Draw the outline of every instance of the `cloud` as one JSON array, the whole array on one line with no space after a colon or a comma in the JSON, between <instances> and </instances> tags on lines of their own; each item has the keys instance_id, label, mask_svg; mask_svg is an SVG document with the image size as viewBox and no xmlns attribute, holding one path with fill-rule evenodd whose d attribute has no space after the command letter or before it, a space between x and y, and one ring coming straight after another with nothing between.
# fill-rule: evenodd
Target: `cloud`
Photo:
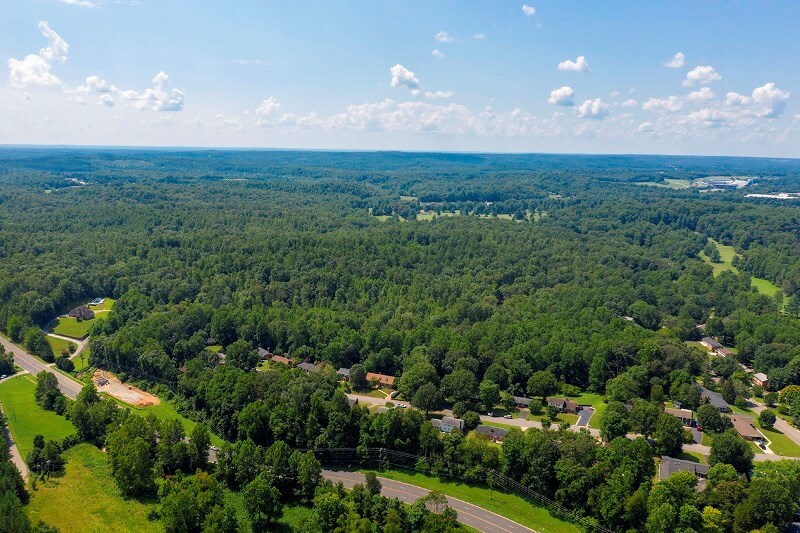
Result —
<instances>
[{"instance_id":1,"label":"cloud","mask_svg":"<svg viewBox=\"0 0 800 533\"><path fill-rule=\"evenodd\" d=\"M564 86L562 87L551 91L548 103L555 105L566 106L574 106L574 92L572 88L568 86Z\"/></svg>"},{"instance_id":2,"label":"cloud","mask_svg":"<svg viewBox=\"0 0 800 533\"><path fill-rule=\"evenodd\" d=\"M600 98L596 98L593 100L585 100L577 109L577 113L580 118L595 119L602 119L608 115L608 107Z\"/></svg>"},{"instance_id":3,"label":"cloud","mask_svg":"<svg viewBox=\"0 0 800 533\"><path fill-rule=\"evenodd\" d=\"M535 7L524 4L522 7L522 11L525 15L529 17L534 15L536 11Z\"/></svg>"},{"instance_id":4,"label":"cloud","mask_svg":"<svg viewBox=\"0 0 800 533\"><path fill-rule=\"evenodd\" d=\"M63 3L77 6L87 8L93 8L98 6L97 2L86 0L58 0Z\"/></svg>"},{"instance_id":5,"label":"cloud","mask_svg":"<svg viewBox=\"0 0 800 533\"><path fill-rule=\"evenodd\" d=\"M624 108L632 108L637 106L638 102L634 99L629 99L619 104Z\"/></svg>"},{"instance_id":6,"label":"cloud","mask_svg":"<svg viewBox=\"0 0 800 533\"><path fill-rule=\"evenodd\" d=\"M700 89L692 92L687 95L686 98L689 101L704 101L711 100L716 98L716 94L708 87L704 87Z\"/></svg>"},{"instance_id":7,"label":"cloud","mask_svg":"<svg viewBox=\"0 0 800 533\"><path fill-rule=\"evenodd\" d=\"M770 82L760 87L755 88L752 92L752 99L760 107L757 111L758 116L765 118L775 118L781 115L790 96L789 92L778 89L774 83Z\"/></svg>"},{"instance_id":8,"label":"cloud","mask_svg":"<svg viewBox=\"0 0 800 533\"><path fill-rule=\"evenodd\" d=\"M658 112L675 112L680 110L683 105L681 99L675 96L670 96L666 98L649 98L642 106L643 110Z\"/></svg>"},{"instance_id":9,"label":"cloud","mask_svg":"<svg viewBox=\"0 0 800 533\"><path fill-rule=\"evenodd\" d=\"M647 121L643 123L638 126L637 130L638 132L643 133L647 133L654 132L655 130L655 126L653 122Z\"/></svg>"},{"instance_id":10,"label":"cloud","mask_svg":"<svg viewBox=\"0 0 800 533\"><path fill-rule=\"evenodd\" d=\"M433 49L432 51L432 55L438 58L444 58L444 54L441 51L437 49Z\"/></svg>"},{"instance_id":11,"label":"cloud","mask_svg":"<svg viewBox=\"0 0 800 533\"><path fill-rule=\"evenodd\" d=\"M588 64L584 56L578 56L575 61L569 60L570 59L560 62L558 65L558 70L565 71L586 72L590 71Z\"/></svg>"},{"instance_id":12,"label":"cloud","mask_svg":"<svg viewBox=\"0 0 800 533\"><path fill-rule=\"evenodd\" d=\"M95 75L86 78L85 85L78 87L77 92L84 92L109 93L118 90L114 86L110 84L105 80Z\"/></svg>"},{"instance_id":13,"label":"cloud","mask_svg":"<svg viewBox=\"0 0 800 533\"><path fill-rule=\"evenodd\" d=\"M102 94L99 99L97 103L98 105L102 105L108 107L114 107L115 103L114 98L109 94Z\"/></svg>"},{"instance_id":14,"label":"cloud","mask_svg":"<svg viewBox=\"0 0 800 533\"><path fill-rule=\"evenodd\" d=\"M726 97L725 106L743 106L748 105L752 102L752 98L735 92L727 92Z\"/></svg>"},{"instance_id":15,"label":"cloud","mask_svg":"<svg viewBox=\"0 0 800 533\"><path fill-rule=\"evenodd\" d=\"M673 58L665 63L664 62L664 66L668 68L679 69L685 67L685 55L681 52L677 52Z\"/></svg>"},{"instance_id":16,"label":"cloud","mask_svg":"<svg viewBox=\"0 0 800 533\"><path fill-rule=\"evenodd\" d=\"M46 21L41 21L38 25L39 30L48 40L48 45L40 50L38 54L29 54L22 60L12 58L8 60L9 74L9 81L11 85L16 87L37 86L45 87L61 85L61 80L50 72L52 62L57 61L63 63L68 59L69 44L51 29Z\"/></svg>"},{"instance_id":17,"label":"cloud","mask_svg":"<svg viewBox=\"0 0 800 533\"><path fill-rule=\"evenodd\" d=\"M719 81L723 77L711 66L706 65L704 66L698 66L686 74L686 78L683 82L683 87L690 87L696 85L708 85L716 81Z\"/></svg>"},{"instance_id":18,"label":"cloud","mask_svg":"<svg viewBox=\"0 0 800 533\"><path fill-rule=\"evenodd\" d=\"M410 90L412 95L417 96L421 93L421 88L419 80L415 77L414 72L410 71L400 64L397 64L389 69L392 75L391 86L394 87L405 86Z\"/></svg>"},{"instance_id":19,"label":"cloud","mask_svg":"<svg viewBox=\"0 0 800 533\"><path fill-rule=\"evenodd\" d=\"M484 40L486 37L486 35L482 33L477 33L473 35L472 38L476 40Z\"/></svg>"},{"instance_id":20,"label":"cloud","mask_svg":"<svg viewBox=\"0 0 800 533\"><path fill-rule=\"evenodd\" d=\"M281 107L281 104L273 97L271 96L263 101L256 110L256 114L260 116L270 117L278 114Z\"/></svg>"},{"instance_id":21,"label":"cloud","mask_svg":"<svg viewBox=\"0 0 800 533\"><path fill-rule=\"evenodd\" d=\"M165 72L161 71L151 80L154 86L140 93L136 91L132 90L119 91L119 95L123 98L131 102L135 108L141 110L164 111L182 111L184 104L184 93L180 89L169 89L169 77Z\"/></svg>"},{"instance_id":22,"label":"cloud","mask_svg":"<svg viewBox=\"0 0 800 533\"><path fill-rule=\"evenodd\" d=\"M259 59L254 59L239 58L231 60L231 63L239 65L244 65L255 64L260 65L264 64L263 60Z\"/></svg>"},{"instance_id":23,"label":"cloud","mask_svg":"<svg viewBox=\"0 0 800 533\"><path fill-rule=\"evenodd\" d=\"M429 99L443 99L450 98L455 95L453 91L439 91L431 92L429 91L425 93L425 97Z\"/></svg>"},{"instance_id":24,"label":"cloud","mask_svg":"<svg viewBox=\"0 0 800 533\"><path fill-rule=\"evenodd\" d=\"M450 35L447 32L443 31L439 31L434 37L435 40L439 42L445 43L449 43L455 41L455 38Z\"/></svg>"}]
</instances>

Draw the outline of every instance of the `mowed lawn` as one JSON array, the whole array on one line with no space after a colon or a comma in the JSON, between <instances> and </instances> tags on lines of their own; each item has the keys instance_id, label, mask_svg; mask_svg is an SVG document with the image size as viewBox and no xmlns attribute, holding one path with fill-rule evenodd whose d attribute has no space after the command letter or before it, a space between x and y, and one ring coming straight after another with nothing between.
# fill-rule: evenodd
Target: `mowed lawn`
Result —
<instances>
[{"instance_id":1,"label":"mowed lawn","mask_svg":"<svg viewBox=\"0 0 800 533\"><path fill-rule=\"evenodd\" d=\"M47 339L51 347L52 352L55 358L62 354L62 351L66 351L71 354L72 352L69 351L69 347L73 346L73 351L78 348L76 344L60 338L53 337L48 335Z\"/></svg>"},{"instance_id":2,"label":"mowed lawn","mask_svg":"<svg viewBox=\"0 0 800 533\"><path fill-rule=\"evenodd\" d=\"M133 499L123 499L112 477L106 454L90 444L79 444L63 453L66 463L64 476L52 477L46 481L37 481L35 489L30 491L31 501L26 507L28 515L34 522L41 520L58 527L62 533L81 532L160 532L164 530L160 522L148 521L148 514L156 507L155 503L143 503Z\"/></svg>"},{"instance_id":3,"label":"mowed lawn","mask_svg":"<svg viewBox=\"0 0 800 533\"><path fill-rule=\"evenodd\" d=\"M391 470L378 472L378 476L418 486L430 490L436 490L453 497L478 506L510 519L537 531L579 532L580 530L576 525L552 517L545 508L532 505L521 497L496 491L491 491L487 488L449 481L442 481L436 478L417 473L411 473Z\"/></svg>"},{"instance_id":4,"label":"mowed lawn","mask_svg":"<svg viewBox=\"0 0 800 533\"><path fill-rule=\"evenodd\" d=\"M769 441L769 448L774 452L779 455L791 457L800 457L800 446L779 430L774 428L770 429L764 427L759 423L757 419L754 419L755 425L764 435Z\"/></svg>"},{"instance_id":5,"label":"mowed lawn","mask_svg":"<svg viewBox=\"0 0 800 533\"><path fill-rule=\"evenodd\" d=\"M76 432L72 423L65 418L53 412L44 410L35 403L35 378L27 373L0 383L0 403L4 409L12 436L18 447L23 458L27 457L33 447L33 442L35 434L42 434L47 439L54 439L59 440Z\"/></svg>"},{"instance_id":6,"label":"mowed lawn","mask_svg":"<svg viewBox=\"0 0 800 533\"><path fill-rule=\"evenodd\" d=\"M576 397L569 398L574 401L579 405L587 405L593 407L595 411L588 424L589 428L599 429L600 420L607 406L602 395L591 393L584 393Z\"/></svg>"},{"instance_id":7,"label":"mowed lawn","mask_svg":"<svg viewBox=\"0 0 800 533\"><path fill-rule=\"evenodd\" d=\"M712 263L710 259L704 252L700 251L700 258L712 267L713 275L717 276L725 271L730 271L734 273L739 273L738 269L732 265L732 259L736 254L735 249L731 246L727 246L710 239L716 246L720 255L721 263ZM751 277L751 285L756 288L759 293L767 296L772 297L778 292L779 288L768 280L761 278Z\"/></svg>"},{"instance_id":8,"label":"mowed lawn","mask_svg":"<svg viewBox=\"0 0 800 533\"><path fill-rule=\"evenodd\" d=\"M151 413L161 420L169 420L176 419L180 420L184 428L186 435L189 436L198 423L180 414L173 405L163 400L160 404L143 407L136 407L116 399L104 393L100 393L105 397L126 408L140 416L146 416ZM218 436L211 432L211 443L216 446L220 446L225 442Z\"/></svg>"},{"instance_id":9,"label":"mowed lawn","mask_svg":"<svg viewBox=\"0 0 800 533\"><path fill-rule=\"evenodd\" d=\"M115 303L115 300L111 298L105 298L103 303L99 305L91 305L90 307L94 312L103 311L110 311L113 307Z\"/></svg>"},{"instance_id":10,"label":"mowed lawn","mask_svg":"<svg viewBox=\"0 0 800 533\"><path fill-rule=\"evenodd\" d=\"M88 335L91 328L94 324L96 319L78 321L78 319L71 317L60 317L55 320L52 330L54 333L78 339L83 339Z\"/></svg>"}]
</instances>

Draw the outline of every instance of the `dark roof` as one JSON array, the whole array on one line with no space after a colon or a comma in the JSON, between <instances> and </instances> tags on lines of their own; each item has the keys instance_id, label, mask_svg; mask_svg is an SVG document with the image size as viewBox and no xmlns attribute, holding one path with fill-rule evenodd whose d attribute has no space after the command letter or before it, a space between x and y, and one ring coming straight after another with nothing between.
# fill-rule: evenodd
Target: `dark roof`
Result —
<instances>
[{"instance_id":1,"label":"dark roof","mask_svg":"<svg viewBox=\"0 0 800 533\"><path fill-rule=\"evenodd\" d=\"M303 370L309 372L318 372L320 368L317 366L311 363L304 362L297 365L297 366Z\"/></svg>"},{"instance_id":2,"label":"dark roof","mask_svg":"<svg viewBox=\"0 0 800 533\"><path fill-rule=\"evenodd\" d=\"M709 403L719 409L720 408L730 409L729 404L725 401L720 393L712 391L704 387L701 387L701 394L702 398L708 399Z\"/></svg>"},{"instance_id":3,"label":"dark roof","mask_svg":"<svg viewBox=\"0 0 800 533\"><path fill-rule=\"evenodd\" d=\"M763 435L757 430L753 424L753 419L748 417L735 416L731 416L730 419L735 430L743 437L749 439L762 439Z\"/></svg>"},{"instance_id":4,"label":"dark roof","mask_svg":"<svg viewBox=\"0 0 800 533\"><path fill-rule=\"evenodd\" d=\"M271 352L270 351L260 347L258 349L258 355L263 358L267 357L267 356L271 355Z\"/></svg>"},{"instance_id":5,"label":"dark roof","mask_svg":"<svg viewBox=\"0 0 800 533\"><path fill-rule=\"evenodd\" d=\"M530 398L515 396L513 397L515 404L522 405L530 405L530 404L532 400Z\"/></svg>"},{"instance_id":6,"label":"dark roof","mask_svg":"<svg viewBox=\"0 0 800 533\"><path fill-rule=\"evenodd\" d=\"M337 372L337 374L344 376L349 376L350 374L350 369L348 368L341 367Z\"/></svg>"},{"instance_id":7,"label":"dark roof","mask_svg":"<svg viewBox=\"0 0 800 533\"><path fill-rule=\"evenodd\" d=\"M709 345L713 349L722 347L722 344L710 337L703 337L701 341Z\"/></svg>"},{"instance_id":8,"label":"dark roof","mask_svg":"<svg viewBox=\"0 0 800 533\"><path fill-rule=\"evenodd\" d=\"M460 429L463 429L464 421L461 419L448 416L444 416L441 420L441 423Z\"/></svg>"},{"instance_id":9,"label":"dark roof","mask_svg":"<svg viewBox=\"0 0 800 533\"><path fill-rule=\"evenodd\" d=\"M476 433L480 435L485 435L490 437L503 439L507 435L508 429L491 426L481 424L476 427Z\"/></svg>"},{"instance_id":10,"label":"dark roof","mask_svg":"<svg viewBox=\"0 0 800 533\"><path fill-rule=\"evenodd\" d=\"M358 404L358 399L354 398L348 398L348 403L351 407L357 404Z\"/></svg>"},{"instance_id":11,"label":"dark roof","mask_svg":"<svg viewBox=\"0 0 800 533\"><path fill-rule=\"evenodd\" d=\"M696 475L706 476L708 474L709 466L705 464L696 463L689 461L674 458L666 456L662 456L661 463L659 470L659 479L665 479L669 477L674 473L682 471L687 471L695 474Z\"/></svg>"}]
</instances>

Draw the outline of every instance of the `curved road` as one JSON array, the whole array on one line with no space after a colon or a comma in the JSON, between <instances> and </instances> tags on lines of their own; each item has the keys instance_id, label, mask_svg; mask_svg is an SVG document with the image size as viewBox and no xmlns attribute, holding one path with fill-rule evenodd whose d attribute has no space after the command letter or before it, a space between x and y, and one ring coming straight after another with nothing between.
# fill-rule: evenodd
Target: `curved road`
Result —
<instances>
[{"instance_id":1,"label":"curved road","mask_svg":"<svg viewBox=\"0 0 800 533\"><path fill-rule=\"evenodd\" d=\"M75 399L82 388L83 384L59 372L26 352L21 348L12 343L3 337L0 337L0 344L4 347L6 351L13 353L15 364L35 376L42 371L46 371L52 373L56 376L60 390L71 399Z\"/></svg>"},{"instance_id":2,"label":"curved road","mask_svg":"<svg viewBox=\"0 0 800 533\"><path fill-rule=\"evenodd\" d=\"M535 531L485 509L455 498L447 496L448 504L458 513L458 521L480 531L503 533L530 533ZM382 486L381 495L391 498L396 498L411 505L418 499L427 495L431 491L409 484L379 477ZM341 481L347 489L365 481L364 475L356 472L328 470L322 470L323 477L334 482Z\"/></svg>"}]
</instances>

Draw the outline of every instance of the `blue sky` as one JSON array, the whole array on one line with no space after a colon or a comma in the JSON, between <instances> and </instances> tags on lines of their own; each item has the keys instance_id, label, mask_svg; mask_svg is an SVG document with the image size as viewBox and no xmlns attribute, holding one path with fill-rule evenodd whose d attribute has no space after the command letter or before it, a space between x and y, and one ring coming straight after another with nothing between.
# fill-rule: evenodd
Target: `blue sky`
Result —
<instances>
[{"instance_id":1,"label":"blue sky","mask_svg":"<svg viewBox=\"0 0 800 533\"><path fill-rule=\"evenodd\" d=\"M30 0L7 2L0 24L0 53L7 68L0 89L0 143L133 145L565 152L664 153L800 156L800 80L796 26L800 13L799 2L688 2L467 1L227 2L152 0Z\"/></svg>"}]
</instances>

